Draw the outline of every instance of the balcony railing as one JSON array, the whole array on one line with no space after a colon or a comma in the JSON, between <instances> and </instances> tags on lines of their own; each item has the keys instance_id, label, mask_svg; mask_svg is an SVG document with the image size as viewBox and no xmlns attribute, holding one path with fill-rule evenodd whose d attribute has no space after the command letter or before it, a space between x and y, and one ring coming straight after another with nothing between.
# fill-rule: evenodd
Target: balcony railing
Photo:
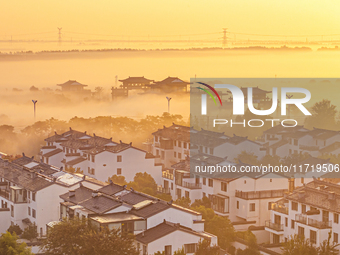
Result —
<instances>
[{"instance_id":1,"label":"balcony railing","mask_svg":"<svg viewBox=\"0 0 340 255\"><path fill-rule=\"evenodd\" d=\"M0 196L8 200L10 200L10 192L8 190L0 189Z\"/></svg>"},{"instance_id":2,"label":"balcony railing","mask_svg":"<svg viewBox=\"0 0 340 255\"><path fill-rule=\"evenodd\" d=\"M332 222L330 221L321 221L309 218L307 216L300 214L296 215L295 216L295 221L303 224L306 225L320 229L323 229L332 228Z\"/></svg>"},{"instance_id":3,"label":"balcony railing","mask_svg":"<svg viewBox=\"0 0 340 255\"><path fill-rule=\"evenodd\" d=\"M271 209L278 212L285 214L289 215L288 214L288 207L285 206L280 204L274 203L273 202L272 207Z\"/></svg>"},{"instance_id":4,"label":"balcony railing","mask_svg":"<svg viewBox=\"0 0 340 255\"><path fill-rule=\"evenodd\" d=\"M300 214L296 214L295 217L295 221L306 225L307 223L307 216Z\"/></svg>"},{"instance_id":5,"label":"balcony railing","mask_svg":"<svg viewBox=\"0 0 340 255\"><path fill-rule=\"evenodd\" d=\"M255 191L245 192L237 190L235 191L235 195L236 197L248 200L255 199L271 198L282 197L285 195L283 194L289 190L285 189L280 189L282 190L277 190L259 191Z\"/></svg>"},{"instance_id":6,"label":"balcony railing","mask_svg":"<svg viewBox=\"0 0 340 255\"><path fill-rule=\"evenodd\" d=\"M174 179L174 175L168 172L162 172L162 177L165 178L172 180Z\"/></svg>"},{"instance_id":7,"label":"balcony railing","mask_svg":"<svg viewBox=\"0 0 340 255\"><path fill-rule=\"evenodd\" d=\"M169 188L163 188L162 186L158 186L157 188L157 192L166 194L170 194L170 192L171 192Z\"/></svg>"},{"instance_id":8,"label":"balcony railing","mask_svg":"<svg viewBox=\"0 0 340 255\"><path fill-rule=\"evenodd\" d=\"M200 183L191 183L183 181L182 182L182 183L178 185L185 187L185 188L194 189L200 189L202 188L202 184Z\"/></svg>"},{"instance_id":9,"label":"balcony railing","mask_svg":"<svg viewBox=\"0 0 340 255\"><path fill-rule=\"evenodd\" d=\"M265 227L272 229L279 232L279 231L283 231L283 224L281 224L273 223L269 220L265 222Z\"/></svg>"}]
</instances>

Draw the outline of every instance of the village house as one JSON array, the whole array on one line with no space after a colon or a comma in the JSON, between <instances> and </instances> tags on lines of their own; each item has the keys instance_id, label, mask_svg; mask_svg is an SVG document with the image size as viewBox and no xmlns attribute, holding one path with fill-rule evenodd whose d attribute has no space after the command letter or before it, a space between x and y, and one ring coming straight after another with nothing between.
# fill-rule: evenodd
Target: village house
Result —
<instances>
[{"instance_id":1,"label":"village house","mask_svg":"<svg viewBox=\"0 0 340 255\"><path fill-rule=\"evenodd\" d=\"M153 254L158 251L165 251L167 255L172 253L180 248L185 247L187 254L191 254L195 252L199 240L206 239L210 241L212 246L217 244L217 237L204 231L204 221L201 214L174 204L171 202L167 202L123 186L110 182L109 184L99 189L91 189L79 184L79 187L60 196L63 200L60 205L61 209L61 213L60 218L69 217L88 218L93 225L99 227L118 228L124 233L130 233L136 235L135 243L141 255L149 254ZM56 222L47 223L47 228L53 227Z\"/></svg>"},{"instance_id":2,"label":"village house","mask_svg":"<svg viewBox=\"0 0 340 255\"><path fill-rule=\"evenodd\" d=\"M182 80L177 77L170 77L170 76L165 79L164 80L155 82L148 85L147 85L150 89L151 92L164 93L170 93L187 92L188 90L188 85L191 83Z\"/></svg>"},{"instance_id":3,"label":"village house","mask_svg":"<svg viewBox=\"0 0 340 255\"><path fill-rule=\"evenodd\" d=\"M282 243L286 241L293 235L303 236L307 239L314 245L318 247L325 240L327 240L329 232L331 232L331 243L339 243L340 226L339 222L340 206L340 185L323 180L314 179L314 180L296 189L281 199L272 204L272 208L270 220L266 221L265 228L270 234L270 241L275 244Z\"/></svg>"},{"instance_id":4,"label":"village house","mask_svg":"<svg viewBox=\"0 0 340 255\"><path fill-rule=\"evenodd\" d=\"M70 130L61 134L56 133L52 136L45 139L46 145L41 148L40 155L43 162L54 165L58 167L72 168L77 171L101 181L106 181L114 175L124 176L127 182L132 181L137 172L146 172L152 175L156 182L160 184L162 166L157 164L153 155L133 146L132 143L115 142L110 139L101 137L94 134L91 136L84 132L75 131L70 128Z\"/></svg>"},{"instance_id":5,"label":"village house","mask_svg":"<svg viewBox=\"0 0 340 255\"><path fill-rule=\"evenodd\" d=\"M82 175L77 175L64 172L53 166L38 162L28 156L24 156L11 162L0 159L0 198L1 202L0 219L1 219L0 232L3 233L7 230L9 226L17 224L22 229L26 228L29 224L35 223L37 227L37 231L40 237L46 235L46 229L45 227L48 222L58 220L60 216L60 204L61 200L59 196L76 185L81 184L90 188L98 188L102 187L102 183Z\"/></svg>"}]
</instances>

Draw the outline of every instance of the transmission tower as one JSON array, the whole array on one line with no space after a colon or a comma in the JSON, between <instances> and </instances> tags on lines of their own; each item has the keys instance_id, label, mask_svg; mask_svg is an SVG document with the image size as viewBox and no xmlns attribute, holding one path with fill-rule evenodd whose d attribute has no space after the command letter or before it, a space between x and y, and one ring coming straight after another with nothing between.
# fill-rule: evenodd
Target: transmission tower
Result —
<instances>
[{"instance_id":1,"label":"transmission tower","mask_svg":"<svg viewBox=\"0 0 340 255\"><path fill-rule=\"evenodd\" d=\"M228 28L223 28L223 40L222 45L224 49L227 45L227 37L228 39L227 34L228 33L227 30Z\"/></svg>"},{"instance_id":2,"label":"transmission tower","mask_svg":"<svg viewBox=\"0 0 340 255\"><path fill-rule=\"evenodd\" d=\"M58 33L58 42L60 46L61 44L61 30L63 29L58 27L59 32Z\"/></svg>"}]
</instances>

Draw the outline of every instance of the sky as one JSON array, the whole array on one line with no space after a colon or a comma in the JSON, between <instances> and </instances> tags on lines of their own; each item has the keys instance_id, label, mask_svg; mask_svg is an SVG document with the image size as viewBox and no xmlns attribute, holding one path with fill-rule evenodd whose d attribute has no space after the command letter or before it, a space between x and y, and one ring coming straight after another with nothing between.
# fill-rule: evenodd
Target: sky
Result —
<instances>
[{"instance_id":1,"label":"sky","mask_svg":"<svg viewBox=\"0 0 340 255\"><path fill-rule=\"evenodd\" d=\"M146 37L159 37L171 35L184 36L191 34L212 33L207 37L216 37L221 36L213 33L221 32L223 28L228 28L230 32L279 35L307 35L340 34L340 1L334 0L255 0L136 0L47 0L20 0L6 1L2 0L0 4L1 13L0 18L0 39L8 38L12 35L14 39L28 38L45 39L57 38L57 27L62 27L63 37L83 38L90 36L83 34L105 35L101 38L114 38L106 35L115 35L122 37L139 38Z\"/></svg>"}]
</instances>

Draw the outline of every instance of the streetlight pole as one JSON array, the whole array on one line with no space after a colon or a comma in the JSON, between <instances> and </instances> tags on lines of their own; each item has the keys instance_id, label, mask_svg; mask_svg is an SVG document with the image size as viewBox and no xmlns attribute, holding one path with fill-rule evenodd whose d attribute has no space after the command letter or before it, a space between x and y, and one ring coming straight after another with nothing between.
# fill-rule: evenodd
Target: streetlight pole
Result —
<instances>
[{"instance_id":1,"label":"streetlight pole","mask_svg":"<svg viewBox=\"0 0 340 255\"><path fill-rule=\"evenodd\" d=\"M166 97L166 98L168 101L168 113L170 113L170 100L173 98Z\"/></svg>"},{"instance_id":2,"label":"streetlight pole","mask_svg":"<svg viewBox=\"0 0 340 255\"><path fill-rule=\"evenodd\" d=\"M36 121L36 106L37 100L32 100L32 101L34 105L34 121Z\"/></svg>"}]
</instances>

